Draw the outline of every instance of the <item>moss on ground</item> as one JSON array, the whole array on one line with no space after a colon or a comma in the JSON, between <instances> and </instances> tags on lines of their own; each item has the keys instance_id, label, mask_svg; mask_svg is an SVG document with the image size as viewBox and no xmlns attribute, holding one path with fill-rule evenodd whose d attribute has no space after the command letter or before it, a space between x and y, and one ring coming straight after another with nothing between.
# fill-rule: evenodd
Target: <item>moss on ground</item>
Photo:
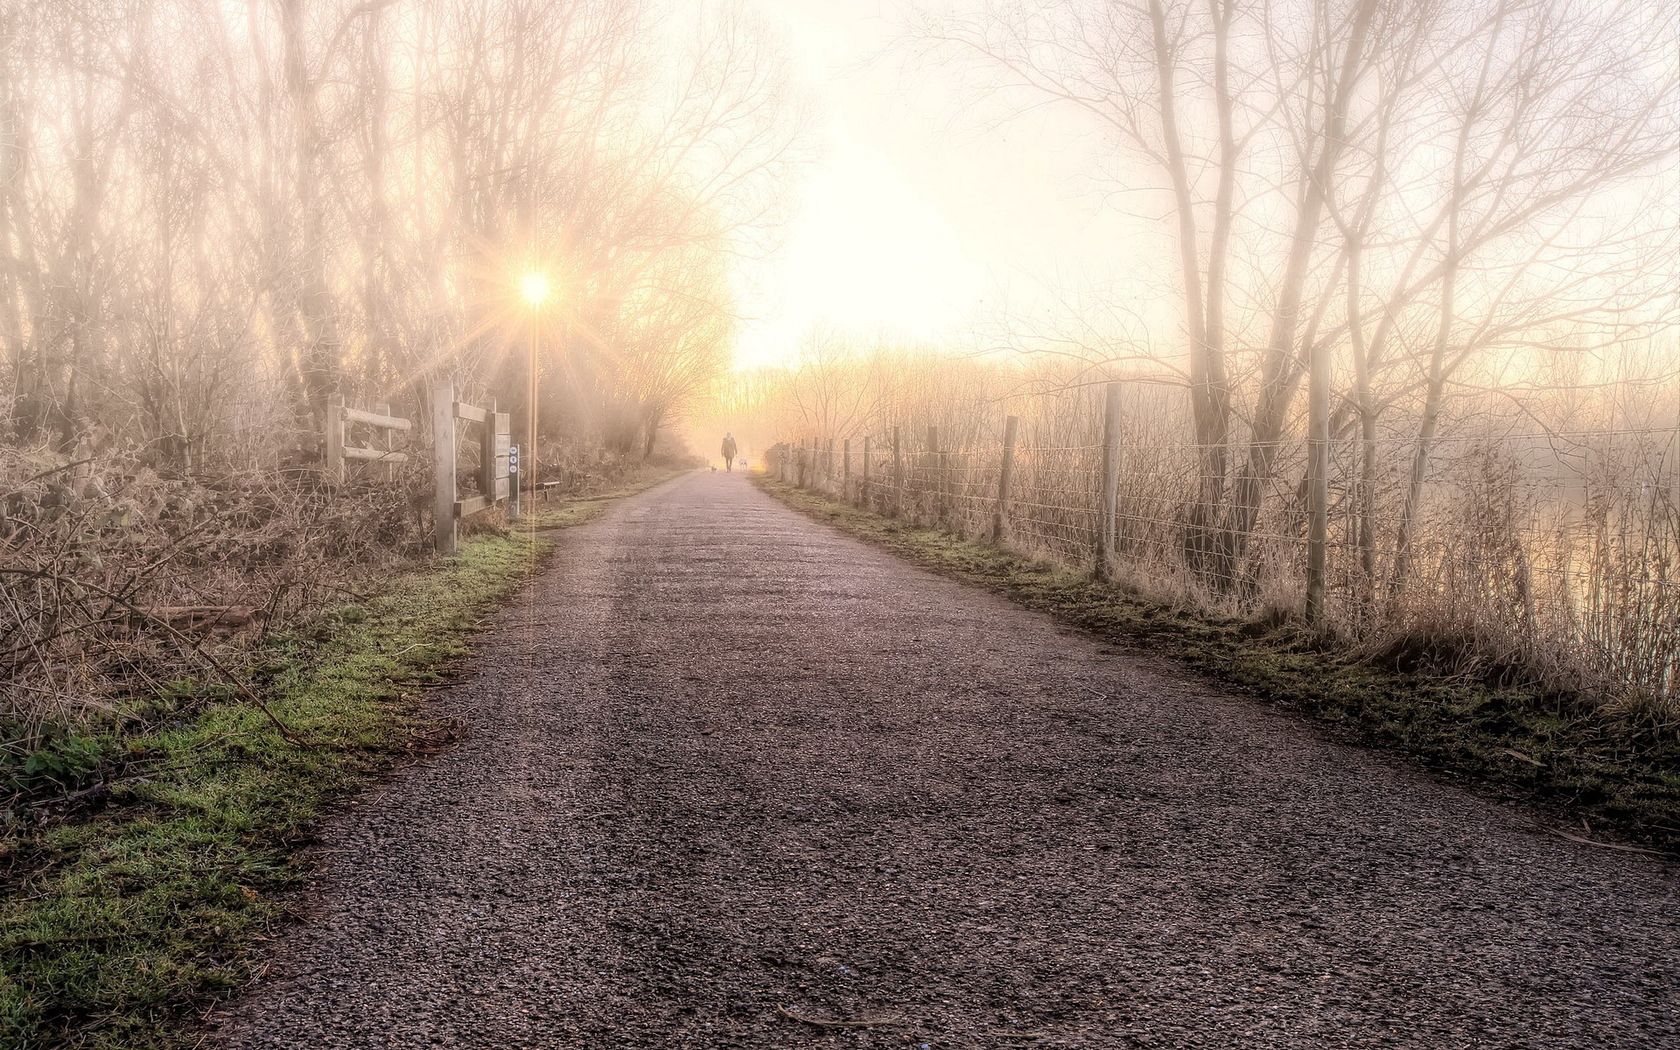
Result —
<instances>
[{"instance_id":1,"label":"moss on ground","mask_svg":"<svg viewBox=\"0 0 1680 1050\"><path fill-rule=\"evenodd\" d=\"M308 873L294 856L325 809L406 754L432 746L448 727L420 716L412 694L467 651L468 637L486 613L517 586L547 545L505 536L478 536L437 568L396 578L383 594L318 619L306 633L272 641L253 690L299 740L290 743L258 706L189 682L170 689L196 699L142 732L114 730L77 738L100 758L101 798L55 820L12 821L0 852L0 870L7 871L0 911L0 1046L21 1048L68 1047L132 1050L192 1045L191 1015L248 979L256 947L283 920L289 894Z\"/></svg>"},{"instance_id":2,"label":"moss on ground","mask_svg":"<svg viewBox=\"0 0 1680 1050\"><path fill-rule=\"evenodd\" d=\"M1587 697L1565 695L1519 684L1471 680L1382 664L1286 622L1273 625L1212 616L1168 605L1068 570L1052 568L1007 550L898 521L758 475L760 487L787 505L936 572L982 586L1104 638L1138 642L1213 678L1328 724L1346 740L1406 754L1427 767L1499 796L1533 805L1553 824L1568 822L1572 835L1608 834L1670 854L1680 854L1680 734L1650 720L1620 716Z\"/></svg>"}]
</instances>

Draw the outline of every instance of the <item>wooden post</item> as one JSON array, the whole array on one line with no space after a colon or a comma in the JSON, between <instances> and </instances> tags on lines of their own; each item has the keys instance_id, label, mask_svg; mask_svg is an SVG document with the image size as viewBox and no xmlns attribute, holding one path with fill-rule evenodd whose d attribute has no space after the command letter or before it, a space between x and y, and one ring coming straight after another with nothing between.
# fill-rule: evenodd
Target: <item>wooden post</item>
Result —
<instances>
[{"instance_id":1,"label":"wooden post","mask_svg":"<svg viewBox=\"0 0 1680 1050\"><path fill-rule=\"evenodd\" d=\"M1095 577L1104 581L1111 579L1110 561L1113 554L1116 532L1117 491L1119 474L1120 388L1118 383L1110 382L1105 385L1105 400L1102 469L1102 502L1099 510L1096 542Z\"/></svg>"},{"instance_id":2,"label":"wooden post","mask_svg":"<svg viewBox=\"0 0 1680 1050\"><path fill-rule=\"evenodd\" d=\"M1006 420L997 496L992 525L992 542L999 542L1004 538L1008 499L1013 470L1013 462L1019 421L1017 416L1009 415Z\"/></svg>"},{"instance_id":3,"label":"wooden post","mask_svg":"<svg viewBox=\"0 0 1680 1050\"><path fill-rule=\"evenodd\" d=\"M945 517L944 494L944 466L939 447L937 426L929 426L928 431L927 444L930 466L933 472L932 484L934 491L934 511L936 524L943 524Z\"/></svg>"},{"instance_id":4,"label":"wooden post","mask_svg":"<svg viewBox=\"0 0 1680 1050\"><path fill-rule=\"evenodd\" d=\"M485 406L486 421L480 425L480 454L477 475L480 494L488 498L492 506L496 501L495 489L496 445L496 429L495 425L496 401L492 397Z\"/></svg>"},{"instance_id":5,"label":"wooden post","mask_svg":"<svg viewBox=\"0 0 1680 1050\"><path fill-rule=\"evenodd\" d=\"M439 554L447 555L455 553L457 545L457 526L455 518L456 443L453 380L444 380L433 385L432 424L434 451L434 487L435 548Z\"/></svg>"},{"instance_id":6,"label":"wooden post","mask_svg":"<svg viewBox=\"0 0 1680 1050\"><path fill-rule=\"evenodd\" d=\"M835 472L834 439L830 437L825 439L824 446L824 461L823 478L821 487L826 490L831 486Z\"/></svg>"},{"instance_id":7,"label":"wooden post","mask_svg":"<svg viewBox=\"0 0 1680 1050\"><path fill-rule=\"evenodd\" d=\"M92 483L94 446L90 438L84 436L77 442L74 454L77 461L71 469L71 491L75 498L82 499L87 497Z\"/></svg>"},{"instance_id":8,"label":"wooden post","mask_svg":"<svg viewBox=\"0 0 1680 1050\"><path fill-rule=\"evenodd\" d=\"M1308 491L1309 528L1307 573L1304 617L1309 625L1318 626L1323 622L1329 504L1328 491L1329 458L1329 434L1328 349L1324 340L1313 339L1309 352Z\"/></svg>"},{"instance_id":9,"label":"wooden post","mask_svg":"<svg viewBox=\"0 0 1680 1050\"><path fill-rule=\"evenodd\" d=\"M381 427L383 452L388 456L394 451L394 429ZM383 464L383 474L387 482L394 482L397 478L397 463L387 457ZM372 405L374 411L381 415L387 416L391 415L389 402L377 402Z\"/></svg>"},{"instance_id":10,"label":"wooden post","mask_svg":"<svg viewBox=\"0 0 1680 1050\"><path fill-rule=\"evenodd\" d=\"M891 512L894 517L901 517L903 512L903 497L905 486L905 478L902 459L901 446L901 434L900 427L895 425L892 429L892 450L895 491L892 503Z\"/></svg>"},{"instance_id":11,"label":"wooden post","mask_svg":"<svg viewBox=\"0 0 1680 1050\"><path fill-rule=\"evenodd\" d=\"M860 502L867 509L870 505L870 491L872 444L872 439L871 435L865 435L863 442L863 454L862 473L860 489Z\"/></svg>"},{"instance_id":12,"label":"wooden post","mask_svg":"<svg viewBox=\"0 0 1680 1050\"><path fill-rule=\"evenodd\" d=\"M843 439L841 496L843 500L849 499L850 493L850 438Z\"/></svg>"},{"instance_id":13,"label":"wooden post","mask_svg":"<svg viewBox=\"0 0 1680 1050\"><path fill-rule=\"evenodd\" d=\"M326 426L326 471L329 484L340 484L344 479L344 405L343 396L335 394L328 400Z\"/></svg>"}]
</instances>

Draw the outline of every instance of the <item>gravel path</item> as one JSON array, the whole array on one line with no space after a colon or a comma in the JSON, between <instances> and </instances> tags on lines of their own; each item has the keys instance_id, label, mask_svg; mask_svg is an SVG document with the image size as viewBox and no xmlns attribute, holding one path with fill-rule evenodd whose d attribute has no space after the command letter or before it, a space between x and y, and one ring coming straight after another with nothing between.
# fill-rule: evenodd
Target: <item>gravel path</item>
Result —
<instances>
[{"instance_id":1,"label":"gravel path","mask_svg":"<svg viewBox=\"0 0 1680 1050\"><path fill-rule=\"evenodd\" d=\"M595 522L563 533L551 569L507 612L464 681L436 696L471 732L457 748L403 772L328 828L329 862L309 920L282 939L273 972L222 1018L216 1036L232 1047L699 1047L1680 1047L1680 876L1651 859L1582 846L1530 831L1520 815L1323 737L1290 717L1220 693L1156 660L1110 648L988 594L929 575L783 508L738 475L695 473L623 502Z\"/></svg>"}]
</instances>

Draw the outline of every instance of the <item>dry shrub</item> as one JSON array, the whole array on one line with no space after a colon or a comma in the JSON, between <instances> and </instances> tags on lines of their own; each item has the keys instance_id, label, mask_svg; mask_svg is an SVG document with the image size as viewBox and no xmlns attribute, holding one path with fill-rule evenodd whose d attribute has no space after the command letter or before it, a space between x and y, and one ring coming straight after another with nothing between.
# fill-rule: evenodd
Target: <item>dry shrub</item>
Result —
<instances>
[{"instance_id":1,"label":"dry shrub","mask_svg":"<svg viewBox=\"0 0 1680 1050\"><path fill-rule=\"evenodd\" d=\"M314 470L191 477L159 473L136 451L103 453L91 462L73 465L51 455L5 450L0 452L0 722L12 753L29 748L43 728L131 710L131 701L156 695L178 678L211 678L244 665L253 642L307 610L352 592L359 578L418 552L425 526L402 481L360 481L328 488Z\"/></svg>"},{"instance_id":2,"label":"dry shrub","mask_svg":"<svg viewBox=\"0 0 1680 1050\"><path fill-rule=\"evenodd\" d=\"M1458 673L1509 675L1509 668L1525 668L1532 673L1557 671L1539 644L1535 597L1526 542L1531 510L1518 461L1495 445L1474 445L1463 457L1426 535L1430 542L1418 545L1403 592L1388 610L1370 644L1386 659L1404 665L1428 664Z\"/></svg>"}]
</instances>

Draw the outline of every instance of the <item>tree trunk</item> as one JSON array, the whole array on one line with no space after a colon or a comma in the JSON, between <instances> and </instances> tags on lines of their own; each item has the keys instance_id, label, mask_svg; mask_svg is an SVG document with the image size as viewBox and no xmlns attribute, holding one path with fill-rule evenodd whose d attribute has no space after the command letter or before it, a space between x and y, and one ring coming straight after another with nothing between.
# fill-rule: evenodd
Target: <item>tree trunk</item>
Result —
<instances>
[{"instance_id":1,"label":"tree trunk","mask_svg":"<svg viewBox=\"0 0 1680 1050\"><path fill-rule=\"evenodd\" d=\"M1189 342L1190 397L1200 482L1198 504L1192 509L1187 531L1188 553L1193 564L1204 565L1212 545L1213 526L1223 498L1230 405L1223 359L1223 274L1236 151L1231 139L1229 98L1223 95L1220 115L1223 152L1213 242L1210 248L1209 285L1204 295L1194 196L1177 120L1175 59L1162 0L1148 0L1166 165L1173 192L1178 225L1179 262L1185 299L1186 330ZM1222 30L1216 41L1222 57L1225 36ZM1218 331L1208 328L1210 322L1221 325Z\"/></svg>"},{"instance_id":2,"label":"tree trunk","mask_svg":"<svg viewBox=\"0 0 1680 1050\"><path fill-rule=\"evenodd\" d=\"M332 295L326 279L325 221L318 169L321 141L315 108L315 86L309 74L305 52L304 0L281 0L285 83L292 109L294 144L294 188L301 233L298 309L305 341L298 362L305 405L299 406L299 423L313 438L305 442L318 447L329 399L340 390L341 348Z\"/></svg>"},{"instance_id":3,"label":"tree trunk","mask_svg":"<svg viewBox=\"0 0 1680 1050\"><path fill-rule=\"evenodd\" d=\"M1255 413L1247 462L1238 478L1230 512L1223 579L1235 583L1251 534L1258 519L1265 482L1272 477L1288 412L1301 377L1302 367L1296 338L1306 279L1317 243L1326 192L1344 143L1347 113L1355 85L1364 67L1365 42L1377 8L1377 0L1361 0L1330 96L1318 156L1311 170L1305 173L1289 254L1263 362L1261 390Z\"/></svg>"}]
</instances>

